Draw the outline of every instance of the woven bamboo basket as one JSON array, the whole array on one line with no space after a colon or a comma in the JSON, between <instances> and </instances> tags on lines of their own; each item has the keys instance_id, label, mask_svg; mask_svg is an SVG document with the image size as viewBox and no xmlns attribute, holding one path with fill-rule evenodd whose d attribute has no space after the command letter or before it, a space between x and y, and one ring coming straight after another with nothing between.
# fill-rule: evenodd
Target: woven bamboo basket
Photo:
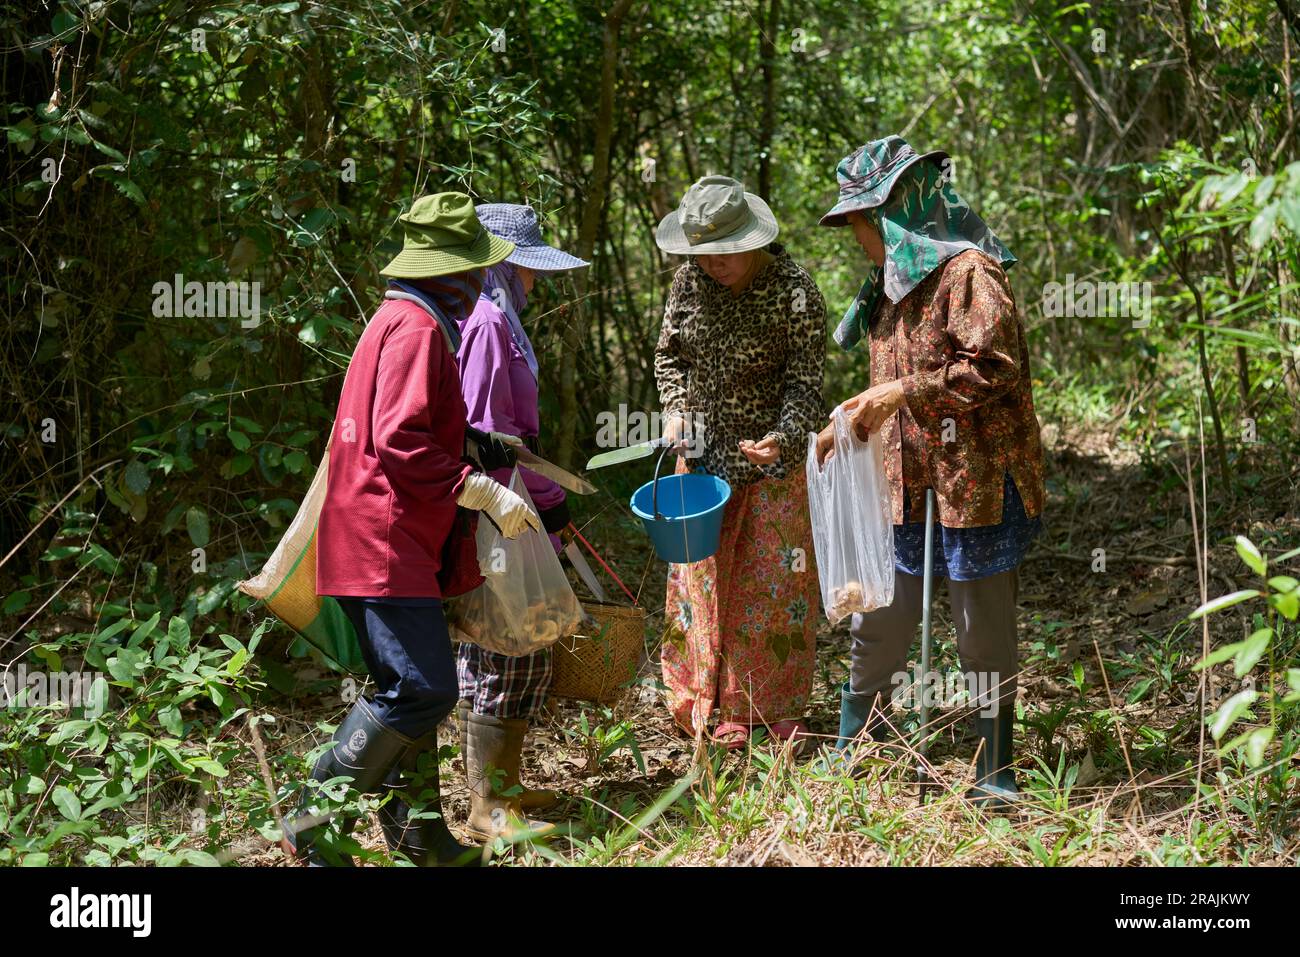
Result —
<instances>
[{"instance_id":1,"label":"woven bamboo basket","mask_svg":"<svg viewBox=\"0 0 1300 957\"><path fill-rule=\"evenodd\" d=\"M609 704L616 702L637 675L644 648L644 623L646 615L644 608L584 600L582 606L590 620L582 623L577 634L561 638L552 645L553 677L550 693L559 697Z\"/></svg>"}]
</instances>

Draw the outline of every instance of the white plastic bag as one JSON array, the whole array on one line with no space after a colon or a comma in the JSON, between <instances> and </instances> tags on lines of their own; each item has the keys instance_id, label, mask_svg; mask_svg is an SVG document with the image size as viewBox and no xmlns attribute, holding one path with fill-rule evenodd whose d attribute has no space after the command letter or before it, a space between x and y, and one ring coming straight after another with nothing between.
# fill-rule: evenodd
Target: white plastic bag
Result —
<instances>
[{"instance_id":1,"label":"white plastic bag","mask_svg":"<svg viewBox=\"0 0 1300 957\"><path fill-rule=\"evenodd\" d=\"M820 470L816 458L816 433L809 434L806 470L813 536L823 607L829 621L835 625L853 612L865 612L892 604L894 591L894 553L891 496L883 465L883 451L879 429L864 443L853 434L848 415L838 405L832 414L835 446Z\"/></svg>"},{"instance_id":2,"label":"white plastic bag","mask_svg":"<svg viewBox=\"0 0 1300 957\"><path fill-rule=\"evenodd\" d=\"M547 533L529 528L513 540L507 539L481 514L476 533L478 560L485 582L466 595L447 601L447 618L456 639L476 644L490 651L512 656L529 655L576 631L584 612L570 585ZM533 503L516 468L508 486L533 509Z\"/></svg>"}]
</instances>

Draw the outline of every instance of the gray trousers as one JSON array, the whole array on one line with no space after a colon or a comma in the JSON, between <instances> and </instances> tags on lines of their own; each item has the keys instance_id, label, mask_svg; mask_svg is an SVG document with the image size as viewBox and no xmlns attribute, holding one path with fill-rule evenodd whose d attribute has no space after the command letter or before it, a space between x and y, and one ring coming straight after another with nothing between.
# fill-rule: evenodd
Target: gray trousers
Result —
<instances>
[{"instance_id":1,"label":"gray trousers","mask_svg":"<svg viewBox=\"0 0 1300 957\"><path fill-rule=\"evenodd\" d=\"M1016 621L1018 569L971 581L947 581L963 673L982 674L991 700L998 699L999 708L1013 706L1017 685L1018 663ZM897 572L892 605L852 616L850 690L853 694L874 695L880 691L887 700L895 685L895 675L905 671L910 648L922 616L923 578Z\"/></svg>"}]
</instances>

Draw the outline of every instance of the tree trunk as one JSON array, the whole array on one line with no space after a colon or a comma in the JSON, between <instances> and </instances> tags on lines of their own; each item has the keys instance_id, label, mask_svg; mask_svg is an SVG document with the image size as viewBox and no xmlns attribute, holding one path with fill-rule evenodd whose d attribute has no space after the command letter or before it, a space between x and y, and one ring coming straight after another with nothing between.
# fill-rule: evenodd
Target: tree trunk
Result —
<instances>
[{"instance_id":1,"label":"tree trunk","mask_svg":"<svg viewBox=\"0 0 1300 957\"><path fill-rule=\"evenodd\" d=\"M578 257L588 260L592 259L608 190L619 31L621 24L632 4L632 0L619 0L604 18L599 105L596 119L591 186L585 197L577 247ZM563 350L560 359L560 420L557 438L557 463L564 467L572 467L576 448L575 440L578 411L576 382L577 356L582 344L582 333L589 281L585 269L576 273L577 300L563 331Z\"/></svg>"},{"instance_id":2,"label":"tree trunk","mask_svg":"<svg viewBox=\"0 0 1300 957\"><path fill-rule=\"evenodd\" d=\"M776 112L776 52L775 37L779 20L780 0L770 0L770 13L765 27L760 24L760 56L764 85L764 94L759 139L759 176L758 193L766 201L771 202L771 154Z\"/></svg>"}]
</instances>

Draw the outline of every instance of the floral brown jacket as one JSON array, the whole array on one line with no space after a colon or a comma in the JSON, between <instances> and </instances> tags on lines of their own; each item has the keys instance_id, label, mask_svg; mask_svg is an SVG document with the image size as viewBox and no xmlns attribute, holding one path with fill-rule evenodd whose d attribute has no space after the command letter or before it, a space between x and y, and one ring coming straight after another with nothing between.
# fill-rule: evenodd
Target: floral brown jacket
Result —
<instances>
[{"instance_id":1,"label":"floral brown jacket","mask_svg":"<svg viewBox=\"0 0 1300 957\"><path fill-rule=\"evenodd\" d=\"M924 521L924 488L934 487L940 523L952 529L1000 524L1005 472L1011 472L1029 518L1040 515L1044 504L1043 462L1038 423L1033 404L1026 335L1003 267L978 251L966 251L951 258L896 304L884 298L869 328L871 384L901 379L907 403L882 427L886 472L891 489L894 523L903 523L903 484L908 485L912 514L907 521Z\"/></svg>"}]
</instances>

